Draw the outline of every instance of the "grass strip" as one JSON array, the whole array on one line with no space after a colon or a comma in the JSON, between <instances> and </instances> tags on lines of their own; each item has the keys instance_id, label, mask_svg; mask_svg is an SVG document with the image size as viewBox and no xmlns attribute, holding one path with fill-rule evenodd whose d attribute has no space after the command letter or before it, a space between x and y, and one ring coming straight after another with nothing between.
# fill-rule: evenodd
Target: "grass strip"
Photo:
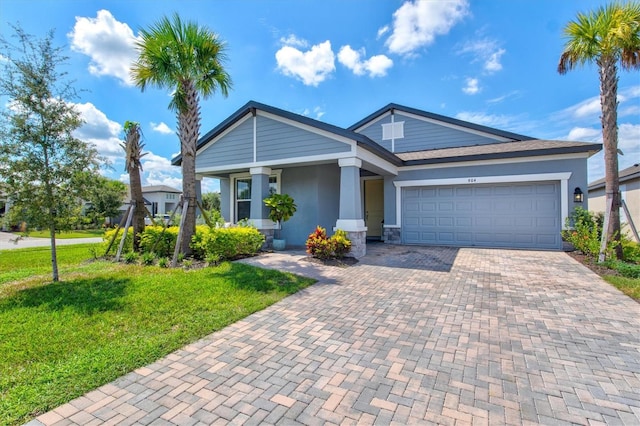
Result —
<instances>
[{"instance_id":1,"label":"grass strip","mask_svg":"<svg viewBox=\"0 0 640 426\"><path fill-rule=\"evenodd\" d=\"M192 342L262 309L311 284L313 280L271 270L265 270L238 263L224 263L216 267L188 270L111 263L96 260L84 268L79 267L58 283L47 282L48 278L29 278L6 284L0 298L0 424L20 424L139 367L146 365ZM79 258L70 251L69 262L79 262ZM15 259L12 264L23 262ZM23 254L15 254L19 260Z\"/></svg>"}]
</instances>

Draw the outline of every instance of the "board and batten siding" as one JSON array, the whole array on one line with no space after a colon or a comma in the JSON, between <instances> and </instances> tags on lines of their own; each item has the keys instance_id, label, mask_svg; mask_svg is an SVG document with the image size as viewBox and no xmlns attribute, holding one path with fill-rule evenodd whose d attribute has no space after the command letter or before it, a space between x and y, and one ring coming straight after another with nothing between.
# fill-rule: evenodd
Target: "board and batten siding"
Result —
<instances>
[{"instance_id":1,"label":"board and batten siding","mask_svg":"<svg viewBox=\"0 0 640 426\"><path fill-rule=\"evenodd\" d=\"M497 139L492 138L469 132L422 120L395 112L394 123L404 122L404 137L395 139L393 152L397 153L478 145L496 143ZM387 116L358 131L358 133L365 135L388 150L392 152L391 140L382 140L382 125L391 123L391 116Z\"/></svg>"},{"instance_id":2,"label":"board and batten siding","mask_svg":"<svg viewBox=\"0 0 640 426\"><path fill-rule=\"evenodd\" d=\"M310 156L343 152L347 152L351 150L351 145L294 126L262 116L257 116L257 160L258 162Z\"/></svg>"},{"instance_id":3,"label":"board and batten siding","mask_svg":"<svg viewBox=\"0 0 640 426\"><path fill-rule=\"evenodd\" d=\"M320 155L347 152L351 151L351 145L289 124L258 115L256 119L256 151L255 162L265 162ZM236 127L199 152L196 158L196 168L203 168L219 166L232 166L236 164L248 164L254 162L254 121L253 117L249 117Z\"/></svg>"},{"instance_id":4,"label":"board and batten siding","mask_svg":"<svg viewBox=\"0 0 640 426\"><path fill-rule=\"evenodd\" d=\"M221 166L235 164L249 163L253 161L253 121L249 119L240 124L230 132L222 136L221 138L198 153L196 157L196 169L217 166Z\"/></svg>"}]
</instances>

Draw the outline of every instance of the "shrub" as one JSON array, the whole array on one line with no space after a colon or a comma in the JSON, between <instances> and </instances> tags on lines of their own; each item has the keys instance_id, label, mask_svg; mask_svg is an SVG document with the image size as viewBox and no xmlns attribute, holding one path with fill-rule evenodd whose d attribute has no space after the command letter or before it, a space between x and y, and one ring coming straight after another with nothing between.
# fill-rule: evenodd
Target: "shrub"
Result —
<instances>
[{"instance_id":1,"label":"shrub","mask_svg":"<svg viewBox=\"0 0 640 426\"><path fill-rule=\"evenodd\" d=\"M624 237L622 241L623 251L623 257L626 261L638 264L640 264L640 244L630 240Z\"/></svg>"},{"instance_id":2,"label":"shrub","mask_svg":"<svg viewBox=\"0 0 640 426\"><path fill-rule=\"evenodd\" d=\"M342 259L345 255L351 251L351 247L352 245L350 240L349 240L345 231L337 229L335 233L331 238L334 248L334 252L335 256Z\"/></svg>"},{"instance_id":3,"label":"shrub","mask_svg":"<svg viewBox=\"0 0 640 426\"><path fill-rule=\"evenodd\" d=\"M158 259L158 266L165 268L169 267L170 263L170 261L168 257L162 257Z\"/></svg>"},{"instance_id":4,"label":"shrub","mask_svg":"<svg viewBox=\"0 0 640 426\"><path fill-rule=\"evenodd\" d=\"M193 238L191 246L194 251L195 256L202 259L212 259L231 260L246 256L253 255L259 251L265 241L264 237L256 228L250 227L214 228L209 228L205 226L201 226L196 228L196 233Z\"/></svg>"},{"instance_id":5,"label":"shrub","mask_svg":"<svg viewBox=\"0 0 640 426\"><path fill-rule=\"evenodd\" d=\"M124 261L129 264L136 263L138 259L138 255L136 252L130 251L132 252L127 252L124 256Z\"/></svg>"},{"instance_id":6,"label":"shrub","mask_svg":"<svg viewBox=\"0 0 640 426\"><path fill-rule=\"evenodd\" d=\"M332 237L328 237L324 228L317 226L314 232L309 235L306 243L307 253L311 254L314 257L321 259L328 259L334 257L343 258L351 249L351 243L345 231L338 229Z\"/></svg>"},{"instance_id":7,"label":"shrub","mask_svg":"<svg viewBox=\"0 0 640 426\"><path fill-rule=\"evenodd\" d=\"M334 252L334 248L332 243L328 237L324 228L317 226L314 232L309 235L306 244L307 253L308 253L314 257L321 259L327 259L332 257Z\"/></svg>"},{"instance_id":8,"label":"shrub","mask_svg":"<svg viewBox=\"0 0 640 426\"><path fill-rule=\"evenodd\" d=\"M146 252L148 253L143 253L142 258L142 263L145 265L153 265L155 261L156 257L156 254L152 252Z\"/></svg>"},{"instance_id":9,"label":"shrub","mask_svg":"<svg viewBox=\"0 0 640 426\"><path fill-rule=\"evenodd\" d=\"M140 248L143 253L148 253L153 252L159 257L172 257L177 239L179 227L175 226L170 226L165 229L161 226L146 226L140 238Z\"/></svg>"},{"instance_id":10,"label":"shrub","mask_svg":"<svg viewBox=\"0 0 640 426\"><path fill-rule=\"evenodd\" d=\"M576 207L569 218L567 218L567 227L573 226L573 229L567 229L562 232L563 238L573 244L574 247L586 255L594 258L599 255L600 247L600 240L602 228L602 223L598 216L580 207Z\"/></svg>"},{"instance_id":11,"label":"shrub","mask_svg":"<svg viewBox=\"0 0 640 426\"><path fill-rule=\"evenodd\" d=\"M607 266L619 272L623 276L629 278L640 278L640 265L635 264L627 263L623 261L611 261L606 263Z\"/></svg>"},{"instance_id":12,"label":"shrub","mask_svg":"<svg viewBox=\"0 0 640 426\"><path fill-rule=\"evenodd\" d=\"M104 255L115 255L117 252L123 232L122 228L117 229L111 229L106 231L103 237L104 241L102 244L102 250L101 250ZM127 253L133 251L133 228L131 227L128 231L123 248L122 253L126 254ZM117 237L109 250L109 253L105 252L111 240L116 233L117 231Z\"/></svg>"}]
</instances>

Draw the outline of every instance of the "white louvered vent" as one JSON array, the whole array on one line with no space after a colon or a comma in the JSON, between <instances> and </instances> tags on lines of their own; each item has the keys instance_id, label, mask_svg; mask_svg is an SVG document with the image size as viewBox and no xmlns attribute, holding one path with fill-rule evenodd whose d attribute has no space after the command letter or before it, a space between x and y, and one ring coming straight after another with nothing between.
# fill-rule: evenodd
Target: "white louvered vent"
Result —
<instances>
[{"instance_id":1,"label":"white louvered vent","mask_svg":"<svg viewBox=\"0 0 640 426\"><path fill-rule=\"evenodd\" d=\"M383 135L382 138L384 140L392 140L404 138L404 121L399 122L389 123L382 124Z\"/></svg>"}]
</instances>

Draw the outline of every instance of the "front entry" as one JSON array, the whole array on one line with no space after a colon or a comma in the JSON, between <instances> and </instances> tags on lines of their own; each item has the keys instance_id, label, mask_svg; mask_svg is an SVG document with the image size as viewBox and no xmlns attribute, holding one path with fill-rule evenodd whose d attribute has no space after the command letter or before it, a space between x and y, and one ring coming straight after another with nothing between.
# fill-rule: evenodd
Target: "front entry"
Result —
<instances>
[{"instance_id":1,"label":"front entry","mask_svg":"<svg viewBox=\"0 0 640 426\"><path fill-rule=\"evenodd\" d=\"M384 199L383 195L384 179L366 179L364 182L364 197L365 219L365 224L367 227L367 238L382 238L382 228L384 217Z\"/></svg>"}]
</instances>

